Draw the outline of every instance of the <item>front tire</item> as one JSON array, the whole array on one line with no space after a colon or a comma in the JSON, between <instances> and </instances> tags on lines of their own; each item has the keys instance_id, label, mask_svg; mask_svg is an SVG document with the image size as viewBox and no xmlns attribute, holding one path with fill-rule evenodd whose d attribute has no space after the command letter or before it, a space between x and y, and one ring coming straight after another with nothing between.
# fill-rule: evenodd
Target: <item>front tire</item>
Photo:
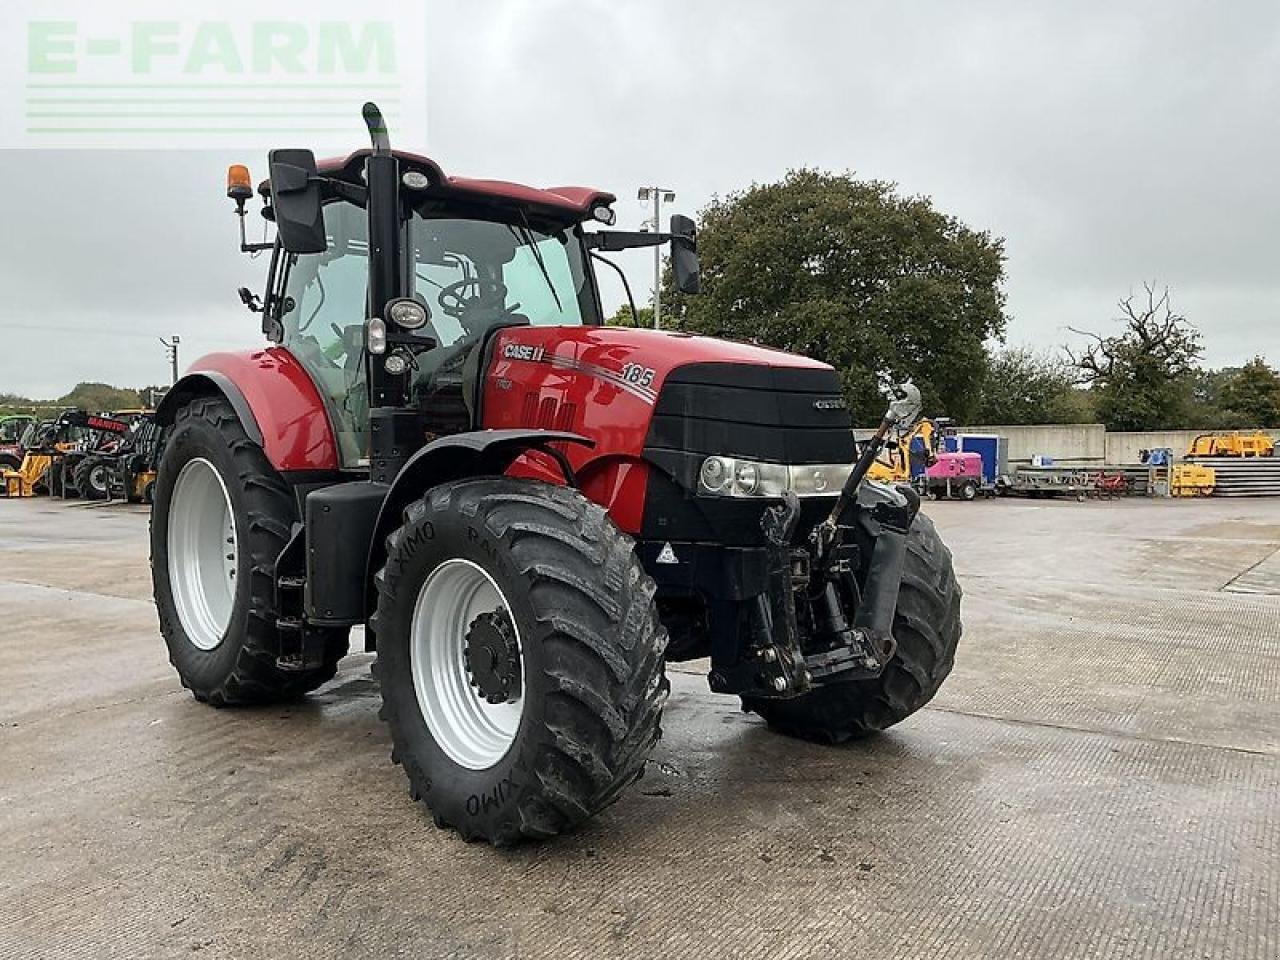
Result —
<instances>
[{"instance_id":1,"label":"front tire","mask_svg":"<svg viewBox=\"0 0 1280 960\"><path fill-rule=\"evenodd\" d=\"M83 499L94 501L107 500L110 490L109 467L106 460L96 457L89 457L82 460L74 467L74 484Z\"/></svg>"},{"instance_id":2,"label":"front tire","mask_svg":"<svg viewBox=\"0 0 1280 960\"><path fill-rule=\"evenodd\" d=\"M893 628L898 650L880 677L823 686L802 696L786 700L744 698L744 707L761 715L772 729L805 739L836 743L880 731L905 719L930 701L951 670L962 631L960 609L962 592L953 572L951 555L928 517L918 514L909 532L906 557Z\"/></svg>"},{"instance_id":3,"label":"front tire","mask_svg":"<svg viewBox=\"0 0 1280 960\"><path fill-rule=\"evenodd\" d=\"M161 628L174 668L196 699L217 706L295 699L332 678L348 644L348 630L337 628L326 633L323 665L303 672L279 669L280 638L276 623L274 567L298 516L292 493L259 446L250 441L230 405L220 397L201 397L179 409L159 467L150 527L153 587Z\"/></svg>"},{"instance_id":4,"label":"front tire","mask_svg":"<svg viewBox=\"0 0 1280 960\"><path fill-rule=\"evenodd\" d=\"M437 826L499 845L560 834L602 809L642 773L650 749L660 736L660 714L670 689L662 668L667 637L657 618L653 584L636 558L631 539L617 530L602 509L573 490L525 480L487 477L442 485L405 509L403 525L388 538L388 561L377 577L377 673L393 744L393 760L404 765L412 796L430 808Z\"/></svg>"}]
</instances>

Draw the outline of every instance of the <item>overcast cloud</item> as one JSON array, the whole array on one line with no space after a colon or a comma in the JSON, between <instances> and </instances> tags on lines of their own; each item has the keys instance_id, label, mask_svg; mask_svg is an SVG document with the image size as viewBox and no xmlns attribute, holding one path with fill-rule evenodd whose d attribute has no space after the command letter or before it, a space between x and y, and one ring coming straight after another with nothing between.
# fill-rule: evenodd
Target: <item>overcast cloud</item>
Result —
<instances>
[{"instance_id":1,"label":"overcast cloud","mask_svg":"<svg viewBox=\"0 0 1280 960\"><path fill-rule=\"evenodd\" d=\"M429 5L428 89L422 92L430 143L400 144L433 155L447 171L548 185L579 182L616 191L621 225L635 227L646 211L634 198L637 184L659 182L679 193L673 212L694 212L711 198L807 165L896 180L904 192L930 194L940 208L1007 239L1010 342L1050 348L1070 338L1064 326L1104 327L1118 297L1147 278L1173 287L1175 305L1202 328L1208 365L1238 364L1259 351L1280 362L1275 344L1280 311L1280 155L1280 5L1264 2L1054 3L681 0L459 0ZM52 398L82 379L133 385L168 381L160 334L182 336L184 364L206 351L262 342L255 318L238 306L236 286L260 288L266 265L235 253L235 219L222 193L226 163L243 161L265 174L265 159L217 153L0 152L7 226L0 240L0 390ZM638 296L650 289L650 260L636 252L626 261ZM351 146L364 145L359 117L352 116Z\"/></svg>"}]
</instances>

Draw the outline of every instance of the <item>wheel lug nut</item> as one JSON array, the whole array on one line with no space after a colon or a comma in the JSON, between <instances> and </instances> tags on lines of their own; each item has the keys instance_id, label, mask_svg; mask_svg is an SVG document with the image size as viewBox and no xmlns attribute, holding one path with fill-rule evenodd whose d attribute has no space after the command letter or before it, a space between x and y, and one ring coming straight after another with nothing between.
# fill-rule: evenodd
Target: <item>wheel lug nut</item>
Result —
<instances>
[{"instance_id":1,"label":"wheel lug nut","mask_svg":"<svg viewBox=\"0 0 1280 960\"><path fill-rule=\"evenodd\" d=\"M785 691L788 685L787 680L783 677L779 676L779 677L774 678L773 685L776 691L781 692Z\"/></svg>"}]
</instances>

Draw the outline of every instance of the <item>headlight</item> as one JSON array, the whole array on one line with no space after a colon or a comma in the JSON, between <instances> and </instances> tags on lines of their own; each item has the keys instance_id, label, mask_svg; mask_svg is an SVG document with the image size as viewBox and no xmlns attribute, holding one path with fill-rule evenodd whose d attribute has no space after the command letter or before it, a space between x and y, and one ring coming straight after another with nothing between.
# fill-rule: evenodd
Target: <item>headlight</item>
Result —
<instances>
[{"instance_id":1,"label":"headlight","mask_svg":"<svg viewBox=\"0 0 1280 960\"><path fill-rule=\"evenodd\" d=\"M730 467L731 461L718 457L709 457L703 463L700 472L700 490L709 493L721 493L730 477Z\"/></svg>"},{"instance_id":2,"label":"headlight","mask_svg":"<svg viewBox=\"0 0 1280 960\"><path fill-rule=\"evenodd\" d=\"M700 494L733 497L780 497L788 490L800 497L819 496L834 496L840 492L852 469L852 464L802 465L786 465L719 456L706 457L700 468L698 485Z\"/></svg>"}]
</instances>

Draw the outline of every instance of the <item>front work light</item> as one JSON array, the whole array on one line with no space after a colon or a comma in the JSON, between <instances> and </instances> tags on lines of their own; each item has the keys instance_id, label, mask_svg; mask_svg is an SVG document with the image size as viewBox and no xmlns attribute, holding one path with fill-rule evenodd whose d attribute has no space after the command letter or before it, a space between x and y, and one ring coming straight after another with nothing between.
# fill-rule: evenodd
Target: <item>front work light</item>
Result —
<instances>
[{"instance_id":1,"label":"front work light","mask_svg":"<svg viewBox=\"0 0 1280 960\"><path fill-rule=\"evenodd\" d=\"M369 319L367 323L367 348L370 354L375 355L385 354L387 347L387 331L385 321L377 317Z\"/></svg>"},{"instance_id":2,"label":"front work light","mask_svg":"<svg viewBox=\"0 0 1280 960\"><path fill-rule=\"evenodd\" d=\"M406 188L416 191L424 191L430 187L430 181L426 174L416 170L409 170L402 175L401 181Z\"/></svg>"},{"instance_id":3,"label":"front work light","mask_svg":"<svg viewBox=\"0 0 1280 960\"><path fill-rule=\"evenodd\" d=\"M616 213L611 207L605 204L597 204L592 208L591 213L593 219L608 226L612 226L616 221Z\"/></svg>"},{"instance_id":4,"label":"front work light","mask_svg":"<svg viewBox=\"0 0 1280 960\"><path fill-rule=\"evenodd\" d=\"M424 326L429 318L429 313L425 305L416 300L408 298L399 298L388 302L386 309L386 318L397 326L406 330L417 330Z\"/></svg>"}]
</instances>

